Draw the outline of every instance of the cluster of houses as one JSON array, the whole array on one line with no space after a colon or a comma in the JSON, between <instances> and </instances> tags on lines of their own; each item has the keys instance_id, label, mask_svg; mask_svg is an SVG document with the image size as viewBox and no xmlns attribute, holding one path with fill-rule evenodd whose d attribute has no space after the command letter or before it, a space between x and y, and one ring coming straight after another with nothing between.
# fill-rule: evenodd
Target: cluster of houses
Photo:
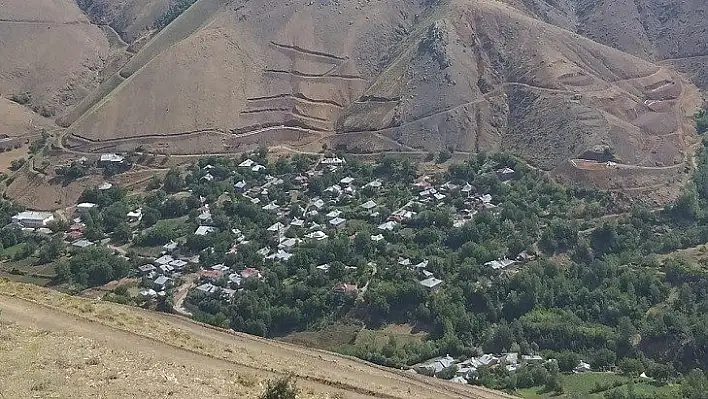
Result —
<instances>
[{"instance_id":1,"label":"cluster of houses","mask_svg":"<svg viewBox=\"0 0 708 399\"><path fill-rule=\"evenodd\" d=\"M456 359L448 355L441 357L431 359L413 366L412 370L419 374L439 378L444 377L458 383L467 384L475 380L478 376L477 372L480 367L503 367L509 372L514 372L528 365L535 364L543 364L549 362L555 362L555 359L545 359L539 355L521 355L515 352L498 355L486 353L480 356L462 359ZM574 368L574 373L582 373L592 371L590 365L584 361L580 361L578 365Z\"/></svg>"},{"instance_id":2,"label":"cluster of houses","mask_svg":"<svg viewBox=\"0 0 708 399\"><path fill-rule=\"evenodd\" d=\"M417 209L435 207L451 207L452 201L462 198L466 207L456 212L455 227L460 227L482 209L497 211L499 206L493 204L491 194L477 194L469 183L455 184L451 182L435 185L430 177L424 175L413 184L415 195L400 208L385 215L380 214L385 210L373 199L367 199L357 195L362 188L380 193L384 185L381 179L362 180L346 175L324 189L322 195L309 198L305 196L310 180L323 175L325 171L336 172L346 166L346 160L337 157L323 158L307 172L292 177L292 192L280 203L270 198L271 191L284 183L283 178L267 174L264 166L250 159L245 159L237 167L263 174L257 179L261 182L241 180L234 183L234 190L245 200L276 216L276 222L266 228L272 239L270 244L260 248L257 252L265 261L282 262L289 260L301 243L325 241L348 223L347 215L379 221L369 239L376 245L385 245L386 237L396 232L417 216ZM199 291L210 294L220 293L227 299L239 288L244 277L237 272L222 270L218 264L208 269L202 276L202 284L197 287ZM419 278L419 284L431 291L438 291L444 282L427 269L428 260L413 261L399 257L397 265L412 269ZM193 234L205 236L219 231L213 224L209 207L202 197L202 204L197 219L200 225ZM527 256L513 261L506 259L493 260L485 264L493 269L503 269L517 262L529 260ZM333 291L349 294L359 293L357 286L348 282L341 282L332 287ZM236 238L230 250L234 254L239 247L251 242L237 229L233 231ZM504 181L513 178L515 172L507 167L496 172ZM202 179L213 180L211 175L212 165L202 167ZM219 288L215 282L226 275L228 283L226 287ZM316 268L326 273L329 269L329 265L321 265ZM346 269L356 269L352 265Z\"/></svg>"},{"instance_id":3,"label":"cluster of houses","mask_svg":"<svg viewBox=\"0 0 708 399\"><path fill-rule=\"evenodd\" d=\"M164 245L161 255L148 263L138 266L137 271L139 275L143 280L143 290L139 293L143 299L152 299L156 297L164 297L167 290L173 286L176 279L180 277L186 267L191 263L196 263L196 259L175 258L172 253L177 249L178 245L176 242L171 242Z\"/></svg>"},{"instance_id":4,"label":"cluster of houses","mask_svg":"<svg viewBox=\"0 0 708 399\"><path fill-rule=\"evenodd\" d=\"M369 239L376 245L386 245L386 240L418 216L420 209L443 208L454 211L454 227L460 228L482 210L497 212L500 206L493 204L493 195L476 193L470 183L456 184L450 181L436 185L429 176L422 176L412 184L413 195L398 209L391 211L379 205L375 196L371 199L371 192L382 194L387 190L382 179L361 179L341 173L337 182L323 189L321 196L309 197L303 194L309 192L308 185L313 178L323 176L325 172L342 172L347 162L339 157L325 157L304 173L288 177L271 176L264 165L251 159L242 160L236 167L258 178L236 181L233 188L245 200L274 215L277 221L265 229L271 236L271 243L257 251L264 261L283 262L291 258L299 245L327 240L348 224L348 218L364 219L373 224ZM164 246L162 255L149 264L140 266L138 272L146 282L143 297L162 296L191 260L171 257L180 245L171 241ZM240 288L244 279L263 276L258 270L247 268L241 271L230 270L222 265L212 265L203 269L197 290L209 294L219 294L227 298ZM400 257L397 264L414 271L420 285L431 291L439 290L444 282L427 269L428 261L423 259L416 260ZM84 238L82 218L98 206L93 203L84 202L76 206L77 215L67 233L67 241L76 248L85 248L96 244ZM52 213L27 211L14 216L11 220L25 228L44 229L55 219ZM219 232L213 221L210 206L201 196L201 205L196 218L198 225L193 235L205 236ZM484 265L496 271L533 259L533 255L523 252L515 260L505 259L491 260ZM98 161L99 166L123 164L127 161L122 155L102 153ZM240 230L233 229L235 239L229 251L234 253L250 242ZM280 203L270 193L286 182L282 178L290 179L292 189L288 197L278 196ZM208 182L215 181L213 164L201 167L200 180ZM125 218L136 227L144 215L139 207L128 212ZM341 282L333 287L335 292L358 293L357 285ZM514 178L515 172L508 167L496 171L501 180L507 181ZM98 188L103 191L112 188L111 183L103 183ZM316 268L326 273L329 269L328 265L321 265ZM367 189L367 195L357 195L361 189Z\"/></svg>"},{"instance_id":5,"label":"cluster of houses","mask_svg":"<svg viewBox=\"0 0 708 399\"><path fill-rule=\"evenodd\" d=\"M200 278L199 283L196 287L195 290L204 294L212 296L219 296L226 300L230 299L245 282L250 279L263 279L261 272L254 268L247 267L240 271L236 271L222 264L212 266L200 272Z\"/></svg>"}]
</instances>

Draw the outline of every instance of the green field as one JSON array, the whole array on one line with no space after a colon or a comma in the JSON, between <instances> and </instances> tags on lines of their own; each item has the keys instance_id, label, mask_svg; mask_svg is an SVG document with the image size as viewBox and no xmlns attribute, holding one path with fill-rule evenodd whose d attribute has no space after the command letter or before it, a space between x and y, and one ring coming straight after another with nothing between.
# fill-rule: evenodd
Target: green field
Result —
<instances>
[{"instance_id":1,"label":"green field","mask_svg":"<svg viewBox=\"0 0 708 399\"><path fill-rule=\"evenodd\" d=\"M22 243L6 248L4 248L0 253L4 258L13 259L15 255L23 251L26 245L25 243Z\"/></svg>"},{"instance_id":2,"label":"green field","mask_svg":"<svg viewBox=\"0 0 708 399\"><path fill-rule=\"evenodd\" d=\"M0 278L6 278L11 281L23 283L27 283L36 285L41 286L48 286L52 281L52 279L46 278L34 277L30 275L17 275L8 273L0 270Z\"/></svg>"},{"instance_id":3,"label":"green field","mask_svg":"<svg viewBox=\"0 0 708 399\"><path fill-rule=\"evenodd\" d=\"M553 397L558 398L604 398L607 392L615 390L620 390L627 393L631 385L635 393L639 395L649 395L658 394L664 397L680 397L678 385L661 385L652 381L640 379L633 379L629 377L608 373L588 372L590 373L564 375L562 378L562 383L564 391L563 395L556 395L552 392L545 392L543 387L536 387L517 391L517 395L526 398L549 398ZM598 386L608 387L609 389L598 391Z\"/></svg>"}]
</instances>

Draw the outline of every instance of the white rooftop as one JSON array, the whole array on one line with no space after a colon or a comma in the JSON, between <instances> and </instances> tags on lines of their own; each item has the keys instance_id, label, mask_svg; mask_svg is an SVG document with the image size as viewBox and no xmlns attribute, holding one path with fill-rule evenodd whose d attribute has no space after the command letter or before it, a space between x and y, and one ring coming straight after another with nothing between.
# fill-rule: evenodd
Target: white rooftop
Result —
<instances>
[{"instance_id":1,"label":"white rooftop","mask_svg":"<svg viewBox=\"0 0 708 399\"><path fill-rule=\"evenodd\" d=\"M114 153L103 153L105 154L101 154L100 159L101 162L123 162L125 158L124 157Z\"/></svg>"},{"instance_id":2,"label":"white rooftop","mask_svg":"<svg viewBox=\"0 0 708 399\"><path fill-rule=\"evenodd\" d=\"M361 205L361 207L365 209L370 210L376 207L377 205L374 201L370 200Z\"/></svg>"},{"instance_id":3,"label":"white rooftop","mask_svg":"<svg viewBox=\"0 0 708 399\"><path fill-rule=\"evenodd\" d=\"M204 236L209 234L212 233L218 232L218 230L216 227L208 226L199 226L194 233L196 235Z\"/></svg>"},{"instance_id":4,"label":"white rooftop","mask_svg":"<svg viewBox=\"0 0 708 399\"><path fill-rule=\"evenodd\" d=\"M435 288L442 284L444 282L434 277L429 278L419 282L421 285L427 288Z\"/></svg>"}]
</instances>

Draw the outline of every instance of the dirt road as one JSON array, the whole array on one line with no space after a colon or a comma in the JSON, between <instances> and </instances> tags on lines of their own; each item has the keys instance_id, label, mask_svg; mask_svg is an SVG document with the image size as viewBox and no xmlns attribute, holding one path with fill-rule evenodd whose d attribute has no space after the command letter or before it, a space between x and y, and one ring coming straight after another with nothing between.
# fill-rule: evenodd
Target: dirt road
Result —
<instances>
[{"instance_id":1,"label":"dirt road","mask_svg":"<svg viewBox=\"0 0 708 399\"><path fill-rule=\"evenodd\" d=\"M0 288L0 318L26 326L53 331L68 332L90 338L116 350L144 352L169 362L217 370L228 370L262 380L281 375L294 374L304 390L315 393L340 394L347 398L365 398L369 397L389 399L406 398L510 398L511 396L470 386L450 383L373 365L354 359L322 351L311 350L297 346L199 325L179 316L156 313L109 303L90 301L12 283L1 283Z\"/></svg>"},{"instance_id":2,"label":"dirt road","mask_svg":"<svg viewBox=\"0 0 708 399\"><path fill-rule=\"evenodd\" d=\"M177 313L183 316L187 317L191 317L192 313L187 310L183 305L189 291L189 290L199 278L199 276L196 272L183 277L184 283L174 291L174 303L173 310Z\"/></svg>"}]
</instances>

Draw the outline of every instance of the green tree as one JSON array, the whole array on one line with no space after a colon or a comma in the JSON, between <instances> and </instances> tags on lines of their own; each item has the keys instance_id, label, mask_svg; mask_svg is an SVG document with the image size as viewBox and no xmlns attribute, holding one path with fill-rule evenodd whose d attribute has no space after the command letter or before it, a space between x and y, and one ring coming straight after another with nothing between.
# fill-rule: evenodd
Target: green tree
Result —
<instances>
[{"instance_id":1,"label":"green tree","mask_svg":"<svg viewBox=\"0 0 708 399\"><path fill-rule=\"evenodd\" d=\"M144 207L142 212L142 224L147 227L150 227L156 224L161 218L160 212L156 209L148 207Z\"/></svg>"},{"instance_id":2,"label":"green tree","mask_svg":"<svg viewBox=\"0 0 708 399\"><path fill-rule=\"evenodd\" d=\"M592 368L596 370L607 370L612 367L615 363L617 357L615 352L606 348L603 348L597 351L596 351L590 363Z\"/></svg>"},{"instance_id":3,"label":"green tree","mask_svg":"<svg viewBox=\"0 0 708 399\"><path fill-rule=\"evenodd\" d=\"M635 358L625 358L618 361L618 366L622 373L628 376L633 377L637 377L644 372L644 366L643 362L639 359Z\"/></svg>"},{"instance_id":4,"label":"green tree","mask_svg":"<svg viewBox=\"0 0 708 399\"><path fill-rule=\"evenodd\" d=\"M69 282L72 276L71 271L69 264L67 260L60 260L55 264L55 268L56 278L58 282Z\"/></svg>"},{"instance_id":5,"label":"green tree","mask_svg":"<svg viewBox=\"0 0 708 399\"><path fill-rule=\"evenodd\" d=\"M694 369L687 374L683 379L681 385L681 393L683 398L690 399L705 399L708 392L708 380L703 372L698 369Z\"/></svg>"},{"instance_id":6,"label":"green tree","mask_svg":"<svg viewBox=\"0 0 708 399\"><path fill-rule=\"evenodd\" d=\"M130 227L127 222L120 222L115 228L112 237L116 242L121 243L125 243L129 241L132 237L132 231Z\"/></svg>"},{"instance_id":7,"label":"green tree","mask_svg":"<svg viewBox=\"0 0 708 399\"><path fill-rule=\"evenodd\" d=\"M436 161L438 163L443 163L447 161L452 157L452 153L449 150L445 149L447 150L442 150L438 153Z\"/></svg>"},{"instance_id":8,"label":"green tree","mask_svg":"<svg viewBox=\"0 0 708 399\"><path fill-rule=\"evenodd\" d=\"M40 248L39 255L39 263L44 264L54 260L60 257L64 250L65 246L63 240L59 235L55 235L44 245Z\"/></svg>"},{"instance_id":9,"label":"green tree","mask_svg":"<svg viewBox=\"0 0 708 399\"><path fill-rule=\"evenodd\" d=\"M580 361L580 356L573 352L567 351L559 353L556 357L558 364L559 370L562 372L571 372L576 367L577 367Z\"/></svg>"},{"instance_id":10,"label":"green tree","mask_svg":"<svg viewBox=\"0 0 708 399\"><path fill-rule=\"evenodd\" d=\"M700 109L695 115L696 125L698 134L703 134L707 132L708 132L708 110L704 109Z\"/></svg>"},{"instance_id":11,"label":"green tree","mask_svg":"<svg viewBox=\"0 0 708 399\"><path fill-rule=\"evenodd\" d=\"M170 169L167 173L165 177L163 185L164 185L164 190L169 193L174 193L179 191L183 189L185 184L184 180L179 169Z\"/></svg>"}]
</instances>

